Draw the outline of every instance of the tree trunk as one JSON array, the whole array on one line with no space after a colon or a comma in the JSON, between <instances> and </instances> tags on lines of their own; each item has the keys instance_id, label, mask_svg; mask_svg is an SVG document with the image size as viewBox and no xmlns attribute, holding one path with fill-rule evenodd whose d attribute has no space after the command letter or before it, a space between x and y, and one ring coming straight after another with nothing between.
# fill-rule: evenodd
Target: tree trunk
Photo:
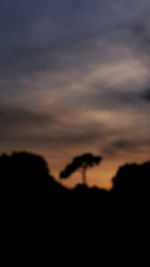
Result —
<instances>
[{"instance_id":1,"label":"tree trunk","mask_svg":"<svg viewBox=\"0 0 150 267\"><path fill-rule=\"evenodd\" d=\"M84 185L87 185L87 181L86 172L86 166L82 166L82 181Z\"/></svg>"}]
</instances>

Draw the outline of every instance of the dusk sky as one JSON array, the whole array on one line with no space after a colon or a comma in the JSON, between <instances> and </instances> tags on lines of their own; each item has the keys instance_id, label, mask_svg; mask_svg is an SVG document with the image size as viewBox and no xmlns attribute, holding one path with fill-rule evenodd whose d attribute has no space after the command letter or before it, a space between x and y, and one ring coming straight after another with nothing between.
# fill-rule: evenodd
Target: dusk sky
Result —
<instances>
[{"instance_id":1,"label":"dusk sky","mask_svg":"<svg viewBox=\"0 0 150 267\"><path fill-rule=\"evenodd\" d=\"M88 180L90 185L98 185L102 187L109 187L111 179L120 164L127 162L142 162L150 159L150 53L150 1L145 0L38 0L0 0L0 153L25 150L43 155L48 162L52 173L57 177L59 173L72 158L85 152L91 152L104 158L101 165L89 171ZM81 180L78 172L77 175L64 183L71 186Z\"/></svg>"}]
</instances>

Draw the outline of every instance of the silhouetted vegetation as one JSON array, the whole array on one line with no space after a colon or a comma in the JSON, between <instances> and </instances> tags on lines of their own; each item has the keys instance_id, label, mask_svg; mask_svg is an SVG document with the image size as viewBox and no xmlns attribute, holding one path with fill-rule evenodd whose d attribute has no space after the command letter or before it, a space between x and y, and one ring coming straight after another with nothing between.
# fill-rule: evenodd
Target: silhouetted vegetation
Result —
<instances>
[{"instance_id":1,"label":"silhouetted vegetation","mask_svg":"<svg viewBox=\"0 0 150 267\"><path fill-rule=\"evenodd\" d=\"M80 156L74 158L71 164L68 165L65 169L65 170L60 173L60 177L61 179L65 179L69 177L73 174L76 170L81 169L82 174L82 178L83 184L87 185L87 181L86 172L88 167L94 167L94 166L99 164L102 159L101 157L92 155L91 153L87 153Z\"/></svg>"},{"instance_id":2,"label":"silhouetted vegetation","mask_svg":"<svg viewBox=\"0 0 150 267\"><path fill-rule=\"evenodd\" d=\"M30 204L37 201L44 201L45 197L50 193L60 192L68 190L56 182L54 178L50 173L46 162L41 156L30 153L23 152L21 153L14 153L10 156L4 154L0 156L0 188L1 196L6 200L11 200L11 202L15 201L17 206L19 203L19 201L23 201L24 204Z\"/></svg>"},{"instance_id":3,"label":"silhouetted vegetation","mask_svg":"<svg viewBox=\"0 0 150 267\"><path fill-rule=\"evenodd\" d=\"M12 247L15 248L15 242L17 243L16 248L17 253L21 243L26 244L32 248L32 242L41 248L45 242L45 236L49 241L53 240L52 246L55 247L54 240L56 240L56 251L61 250L64 245L64 240L68 242L69 246L75 241L84 240L84 245L90 237L93 246L95 237L101 241L102 247L107 243L106 250L108 249L108 240L112 242L116 241L116 233L119 226L122 227L122 223L126 220L130 221L137 207L137 214L147 206L149 209L150 171L150 162L142 164L128 164L121 167L112 181L112 188L110 191L94 187L89 188L86 183L78 185L73 189L68 189L63 186L51 175L46 162L41 156L30 153L21 152L23 153L14 153L10 156L5 154L0 156L0 190L2 203L1 214L2 221L1 232L1 242L3 249L2 255L10 253ZM74 159L71 165L62 173L62 177L67 177L77 169L91 167L100 162L101 158L88 154ZM69 233L68 224L73 228ZM110 233L114 233L114 237L110 239ZM26 257L26 251L23 251L23 257ZM16 238L16 233L22 234ZM85 228L88 223L88 232ZM75 228L80 232L76 234ZM124 228L120 231L123 235ZM41 243L39 236L43 238ZM4 263L7 256L4 256ZM82 242L80 246L83 250Z\"/></svg>"},{"instance_id":4,"label":"silhouetted vegetation","mask_svg":"<svg viewBox=\"0 0 150 267\"><path fill-rule=\"evenodd\" d=\"M15 199L13 198L22 199L30 199L34 198L43 200L44 196L50 197L52 196L56 198L57 193L64 193L68 195L73 195L77 194L84 193L84 195L95 195L100 196L100 198L108 199L112 199L117 197L134 197L139 198L143 195L149 195L150 185L150 162L142 164L127 164L119 168L119 169L116 175L112 180L112 189L109 191L95 187L91 188L88 187L86 179L86 171L88 167L92 167L100 163L102 159L101 157L92 155L91 153L84 154L73 159L72 163L68 165L60 175L61 179L66 179L77 170L81 168L82 174L83 185L78 185L73 189L68 189L59 183L51 174L49 170L46 162L41 156L30 153L23 152L21 153L13 153L11 156L4 154L0 156L0 190L1 194L5 199L8 198Z\"/></svg>"},{"instance_id":5,"label":"silhouetted vegetation","mask_svg":"<svg viewBox=\"0 0 150 267\"><path fill-rule=\"evenodd\" d=\"M121 196L128 196L132 197L133 196L137 198L141 196L145 196L149 195L150 189L150 162L147 162L143 164L127 164L119 168L119 169L116 175L113 179L113 185L112 192Z\"/></svg>"},{"instance_id":6,"label":"silhouetted vegetation","mask_svg":"<svg viewBox=\"0 0 150 267\"><path fill-rule=\"evenodd\" d=\"M90 192L99 193L106 192L115 195L138 196L142 194L148 194L150 189L150 162L139 164L134 163L125 165L120 167L116 175L112 180L112 188L109 192L98 188L90 188L87 186L86 175L86 171L88 167L92 167L100 163L102 159L101 157L92 155L93 154L88 153L74 158L71 164L68 165L60 174L60 179L66 179L77 170L81 169L83 185L79 185L72 189L68 189L66 188L58 182L56 180L51 174L49 170L46 162L41 156L30 153L22 152L20 153L13 153L11 156L4 154L0 156L0 190L2 195L6 195L5 194L13 196L20 194L20 196L25 195L31 196L35 195L38 197L41 195L66 192L68 193L79 192L92 193Z\"/></svg>"}]
</instances>

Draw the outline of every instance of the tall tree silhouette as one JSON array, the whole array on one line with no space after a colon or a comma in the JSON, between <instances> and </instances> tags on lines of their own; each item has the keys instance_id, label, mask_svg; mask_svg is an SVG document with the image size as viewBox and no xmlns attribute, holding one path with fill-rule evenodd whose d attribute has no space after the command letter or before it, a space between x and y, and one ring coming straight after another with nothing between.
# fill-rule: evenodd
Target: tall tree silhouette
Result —
<instances>
[{"instance_id":1,"label":"tall tree silhouette","mask_svg":"<svg viewBox=\"0 0 150 267\"><path fill-rule=\"evenodd\" d=\"M60 178L62 179L66 179L70 177L76 170L81 169L82 175L82 180L83 184L87 185L87 179L86 172L88 167L93 167L101 162L102 158L99 156L94 156L94 155L90 153L86 153L80 156L75 157L72 162L68 165L66 167L60 174Z\"/></svg>"}]
</instances>

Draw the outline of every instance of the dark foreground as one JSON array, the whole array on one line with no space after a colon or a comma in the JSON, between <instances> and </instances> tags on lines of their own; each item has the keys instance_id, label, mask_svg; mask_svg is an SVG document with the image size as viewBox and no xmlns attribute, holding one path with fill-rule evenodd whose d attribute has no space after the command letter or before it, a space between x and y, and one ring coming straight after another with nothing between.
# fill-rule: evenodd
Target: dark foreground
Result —
<instances>
[{"instance_id":1,"label":"dark foreground","mask_svg":"<svg viewBox=\"0 0 150 267\"><path fill-rule=\"evenodd\" d=\"M112 181L112 189L108 191L94 187L90 188L84 185L77 185L75 189L70 190L60 185L49 172L45 160L39 156L27 153L16 153L11 156L3 155L0 158L0 172L1 214L1 258L2 266L9 266L8 261L21 267L27 261L27 266L31 265L36 266L37 261L42 266L50 266L54 260L56 266L61 258L61 266L68 263L71 267L73 262L77 261L76 265L84 265L93 257L91 265L95 265L94 261L97 260L99 265L102 261L103 256L106 262L108 257L103 255L111 253L116 256L116 261L119 257L113 253L115 249L119 252L122 246L122 243L127 242L126 254L133 241L141 246L144 243L139 243L139 238L148 238L150 203L150 162L145 163L140 165L134 164L125 165L120 168ZM29 264L29 257L34 261ZM72 261L68 262L71 255ZM79 256L81 260L79 264Z\"/></svg>"}]
</instances>

